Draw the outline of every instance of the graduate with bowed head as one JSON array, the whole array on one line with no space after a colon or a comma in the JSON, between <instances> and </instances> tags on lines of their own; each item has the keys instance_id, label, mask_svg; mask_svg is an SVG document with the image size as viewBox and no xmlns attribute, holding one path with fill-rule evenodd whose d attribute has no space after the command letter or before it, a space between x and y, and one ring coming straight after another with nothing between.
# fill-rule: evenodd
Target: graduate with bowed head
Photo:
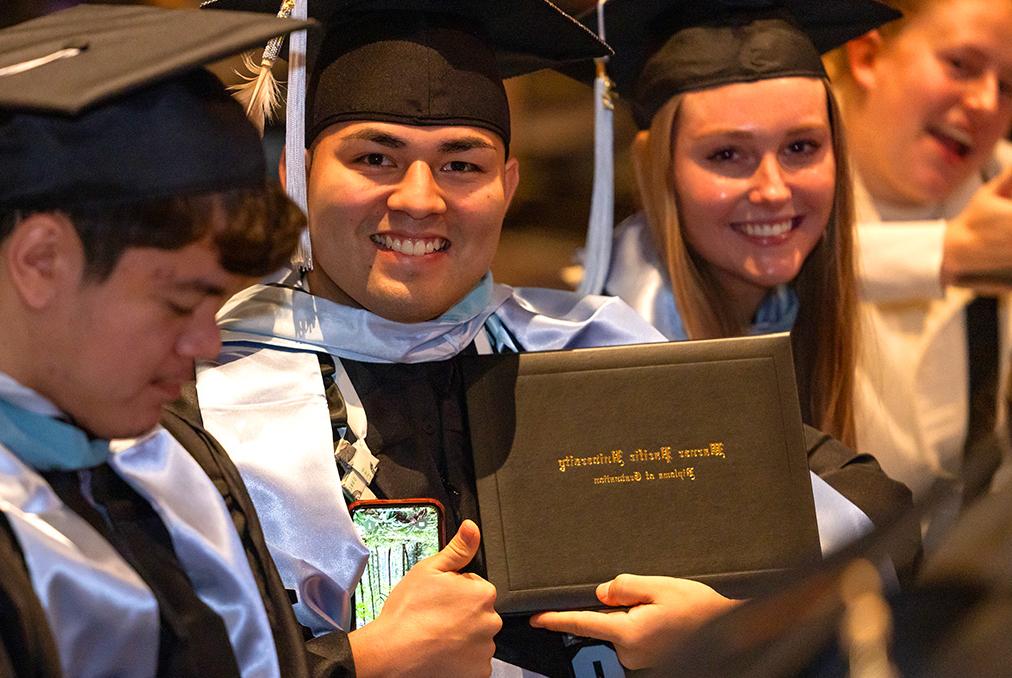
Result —
<instances>
[{"instance_id":1,"label":"graduate with bowed head","mask_svg":"<svg viewBox=\"0 0 1012 678\"><path fill-rule=\"evenodd\" d=\"M590 251L587 266L608 265L606 273L588 268L587 278L604 280L604 292L621 296L671 340L702 339L791 330L804 421L848 443L854 440L851 393L855 353L853 315L856 294L852 256L853 207L840 117L819 54L899 15L877 1L849 0L813 3L758 0L726 2L611 0L603 5L605 36L616 53L606 65L619 96L629 102L640 131L634 140L633 157L643 210L618 227L610 258ZM602 585L598 595L605 605L631 606L628 611L546 613L533 618L537 625L611 640L626 666L642 667L656 661L674 641L706 616L686 613L678 601L701 585L679 580L625 575ZM909 505L909 492L884 476L872 460L873 472L847 494L880 525ZM808 462L818 474L840 463L841 444L827 439ZM911 563L919 545L913 533L892 556L902 568ZM716 600L710 611L725 608Z\"/></svg>"},{"instance_id":2,"label":"graduate with bowed head","mask_svg":"<svg viewBox=\"0 0 1012 678\"><path fill-rule=\"evenodd\" d=\"M282 263L294 248L303 218L278 187L266 182L263 152L257 134L220 82L201 66L307 24L239 13L213 15L139 7L82 6L0 30L0 302L0 496L0 674L41 676L175 676L304 675L285 660L275 635L286 615L267 611L260 593L277 574L252 565L219 491L185 450L157 424L163 405L177 397L198 359L215 356L220 345L214 314L227 295Z\"/></svg>"}]
</instances>

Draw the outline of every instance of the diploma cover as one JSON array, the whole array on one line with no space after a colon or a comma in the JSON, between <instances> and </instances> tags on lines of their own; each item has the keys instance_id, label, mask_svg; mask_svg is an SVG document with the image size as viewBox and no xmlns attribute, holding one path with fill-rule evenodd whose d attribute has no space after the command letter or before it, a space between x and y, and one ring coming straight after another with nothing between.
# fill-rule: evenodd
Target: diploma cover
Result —
<instances>
[{"instance_id":1,"label":"diploma cover","mask_svg":"<svg viewBox=\"0 0 1012 678\"><path fill-rule=\"evenodd\" d=\"M780 335L533 353L468 356L464 363L469 428L473 448L487 577L497 588L497 608L501 614L597 607L596 585L621 573L686 577L702 581L731 597L753 596L786 579L796 567L818 560L821 556L789 336Z\"/></svg>"}]
</instances>

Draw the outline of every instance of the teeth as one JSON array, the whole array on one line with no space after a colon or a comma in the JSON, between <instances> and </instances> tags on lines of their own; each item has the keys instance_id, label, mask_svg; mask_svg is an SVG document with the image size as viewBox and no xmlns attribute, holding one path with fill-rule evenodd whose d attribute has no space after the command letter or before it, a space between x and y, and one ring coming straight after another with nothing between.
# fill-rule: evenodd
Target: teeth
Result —
<instances>
[{"instance_id":1,"label":"teeth","mask_svg":"<svg viewBox=\"0 0 1012 678\"><path fill-rule=\"evenodd\" d=\"M937 131L944 135L961 144L968 147L972 147L973 139L965 130L944 124L937 127Z\"/></svg>"},{"instance_id":2,"label":"teeth","mask_svg":"<svg viewBox=\"0 0 1012 678\"><path fill-rule=\"evenodd\" d=\"M387 249L409 256L420 256L445 249L449 246L449 242L442 238L414 239L402 239L376 234L370 237L373 242Z\"/></svg>"},{"instance_id":3,"label":"teeth","mask_svg":"<svg viewBox=\"0 0 1012 678\"><path fill-rule=\"evenodd\" d=\"M785 234L791 230L793 223L793 219L788 219L780 222L763 224L741 223L735 226L746 235L752 237L776 237Z\"/></svg>"}]
</instances>

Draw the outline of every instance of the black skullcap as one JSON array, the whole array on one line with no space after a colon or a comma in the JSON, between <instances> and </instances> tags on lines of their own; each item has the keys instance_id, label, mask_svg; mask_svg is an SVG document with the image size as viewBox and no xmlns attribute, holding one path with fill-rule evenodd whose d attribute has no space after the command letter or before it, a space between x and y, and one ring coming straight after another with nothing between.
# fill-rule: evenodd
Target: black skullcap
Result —
<instances>
[{"instance_id":1,"label":"black skullcap","mask_svg":"<svg viewBox=\"0 0 1012 678\"><path fill-rule=\"evenodd\" d=\"M228 11L213 16L193 10L169 10L147 7L83 5L0 30L0 208L39 209L98 204L114 205L146 199L264 184L264 160L258 134L218 80L200 66L302 27L307 23Z\"/></svg>"},{"instance_id":2,"label":"black skullcap","mask_svg":"<svg viewBox=\"0 0 1012 678\"><path fill-rule=\"evenodd\" d=\"M329 124L350 120L376 120L413 125L468 125L486 128L501 136L508 147L510 136L509 109L501 79L608 54L607 48L587 29L546 0L309 0L308 15L324 24L327 30L319 37L310 36L308 54L309 72L306 112L306 143L307 147ZM278 0L212 0L204 6L278 12Z\"/></svg>"},{"instance_id":3,"label":"black skullcap","mask_svg":"<svg viewBox=\"0 0 1012 678\"><path fill-rule=\"evenodd\" d=\"M826 77L820 55L882 24L900 17L898 12L875 0L609 0L604 6L606 39L616 54L609 60L608 71L618 93L632 102L634 117L640 129L648 127L653 116L671 97L679 93L733 83L792 76ZM588 12L583 19L587 25L597 25L596 12ZM593 77L587 70L580 79L589 80Z\"/></svg>"}]
</instances>

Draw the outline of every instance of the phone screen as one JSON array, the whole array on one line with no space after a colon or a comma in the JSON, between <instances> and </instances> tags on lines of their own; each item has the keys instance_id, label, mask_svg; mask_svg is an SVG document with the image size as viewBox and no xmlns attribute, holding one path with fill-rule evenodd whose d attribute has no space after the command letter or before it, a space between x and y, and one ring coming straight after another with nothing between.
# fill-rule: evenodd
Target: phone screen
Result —
<instances>
[{"instance_id":1,"label":"phone screen","mask_svg":"<svg viewBox=\"0 0 1012 678\"><path fill-rule=\"evenodd\" d=\"M355 594L355 628L359 628L375 619L379 614L391 590L417 562L438 552L441 547L441 508L437 502L391 502L384 500L364 500L351 505L352 520L369 550L368 562Z\"/></svg>"}]
</instances>

